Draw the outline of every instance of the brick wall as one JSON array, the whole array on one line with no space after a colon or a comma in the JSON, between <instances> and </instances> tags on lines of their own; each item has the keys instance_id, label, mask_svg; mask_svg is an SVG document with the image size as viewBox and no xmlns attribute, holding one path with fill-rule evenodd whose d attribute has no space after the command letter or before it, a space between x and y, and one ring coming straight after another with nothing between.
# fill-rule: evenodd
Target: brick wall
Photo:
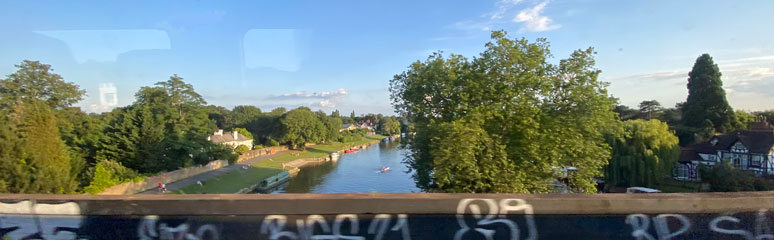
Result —
<instances>
[{"instance_id":1,"label":"brick wall","mask_svg":"<svg viewBox=\"0 0 774 240\"><path fill-rule=\"evenodd\" d=\"M138 182L130 182L117 185L109 188L98 194L107 195L116 195L133 194L156 188L158 187L158 183L161 182L166 184L180 180L206 172L228 166L228 161L224 160L218 160L208 163L207 165L184 168L154 176Z\"/></svg>"}]
</instances>

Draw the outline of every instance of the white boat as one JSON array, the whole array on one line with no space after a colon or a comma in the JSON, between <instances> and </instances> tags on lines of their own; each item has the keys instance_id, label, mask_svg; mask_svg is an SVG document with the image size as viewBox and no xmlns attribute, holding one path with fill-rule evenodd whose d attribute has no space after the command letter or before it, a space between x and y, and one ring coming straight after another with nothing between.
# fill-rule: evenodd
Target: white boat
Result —
<instances>
[{"instance_id":1,"label":"white boat","mask_svg":"<svg viewBox=\"0 0 774 240\"><path fill-rule=\"evenodd\" d=\"M380 171L383 172L389 171L390 169L390 167L382 167Z\"/></svg>"}]
</instances>

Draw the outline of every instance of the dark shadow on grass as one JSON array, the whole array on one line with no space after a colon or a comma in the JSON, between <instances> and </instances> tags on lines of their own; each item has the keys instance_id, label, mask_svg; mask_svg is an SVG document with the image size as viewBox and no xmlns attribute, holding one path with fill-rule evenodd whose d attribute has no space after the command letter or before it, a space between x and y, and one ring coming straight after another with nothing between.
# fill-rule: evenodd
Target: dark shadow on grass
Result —
<instances>
[{"instance_id":1,"label":"dark shadow on grass","mask_svg":"<svg viewBox=\"0 0 774 240\"><path fill-rule=\"evenodd\" d=\"M329 154L330 152L318 149L310 148L305 149L309 152L314 153L320 153Z\"/></svg>"}]
</instances>

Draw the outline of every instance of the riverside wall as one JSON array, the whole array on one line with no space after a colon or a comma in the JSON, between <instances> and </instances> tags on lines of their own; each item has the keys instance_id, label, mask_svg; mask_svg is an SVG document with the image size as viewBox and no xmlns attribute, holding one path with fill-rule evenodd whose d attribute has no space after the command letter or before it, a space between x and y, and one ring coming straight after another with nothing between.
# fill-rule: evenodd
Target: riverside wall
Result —
<instances>
[{"instance_id":1,"label":"riverside wall","mask_svg":"<svg viewBox=\"0 0 774 240\"><path fill-rule=\"evenodd\" d=\"M206 172L229 166L228 161L224 160L215 160L205 165L193 166L194 167L183 168L173 171L150 177L138 182L129 182L116 185L106 189L98 194L105 195L133 194L157 188L159 182L164 183L169 183L177 181Z\"/></svg>"}]
</instances>

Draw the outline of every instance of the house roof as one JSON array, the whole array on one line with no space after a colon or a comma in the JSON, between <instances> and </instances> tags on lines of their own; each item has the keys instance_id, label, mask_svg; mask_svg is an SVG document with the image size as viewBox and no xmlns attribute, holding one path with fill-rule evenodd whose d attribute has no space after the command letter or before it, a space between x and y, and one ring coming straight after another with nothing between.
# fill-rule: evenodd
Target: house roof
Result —
<instances>
[{"instance_id":1,"label":"house roof","mask_svg":"<svg viewBox=\"0 0 774 240\"><path fill-rule=\"evenodd\" d=\"M740 130L729 133L715 136L712 138L718 138L718 142L715 147L719 150L729 150L736 142L740 142L752 153L758 153L767 154L774 145L774 133L770 131L760 131Z\"/></svg>"},{"instance_id":2,"label":"house roof","mask_svg":"<svg viewBox=\"0 0 774 240\"><path fill-rule=\"evenodd\" d=\"M679 162L689 162L693 160L696 160L701 159L700 157L694 149L688 148L682 148L681 151L679 158Z\"/></svg>"},{"instance_id":3,"label":"house roof","mask_svg":"<svg viewBox=\"0 0 774 240\"><path fill-rule=\"evenodd\" d=\"M353 126L353 124L349 123L347 124L342 124L342 128L350 128L348 127Z\"/></svg>"},{"instance_id":4,"label":"house roof","mask_svg":"<svg viewBox=\"0 0 774 240\"><path fill-rule=\"evenodd\" d=\"M212 135L210 140L214 143L220 143L237 141L240 142L253 140L245 136L239 133L237 133L237 139L234 139L233 134L232 136L233 133L218 135Z\"/></svg>"},{"instance_id":5,"label":"house roof","mask_svg":"<svg viewBox=\"0 0 774 240\"><path fill-rule=\"evenodd\" d=\"M774 132L767 130L739 130L728 133L715 135L708 141L692 144L681 150L680 161L687 161L700 159L698 153L716 154L719 151L729 151L732 146L738 142L740 142L748 149L750 153L768 154L774 145ZM710 142L714 139L718 139L717 144L714 145Z\"/></svg>"}]
</instances>

